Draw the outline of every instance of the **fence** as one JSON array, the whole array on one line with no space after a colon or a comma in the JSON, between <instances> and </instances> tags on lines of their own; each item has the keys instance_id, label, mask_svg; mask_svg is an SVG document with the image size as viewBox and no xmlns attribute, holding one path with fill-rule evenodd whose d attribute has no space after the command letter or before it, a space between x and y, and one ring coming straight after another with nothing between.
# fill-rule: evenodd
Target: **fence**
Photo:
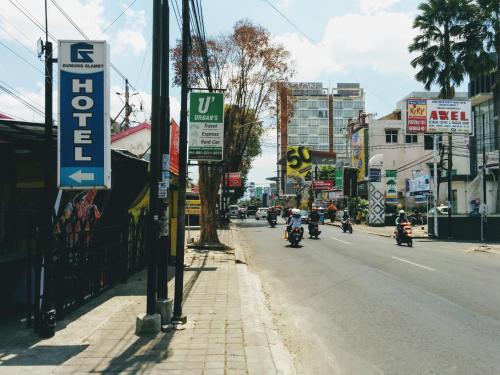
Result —
<instances>
[{"instance_id":1,"label":"fence","mask_svg":"<svg viewBox=\"0 0 500 375\"><path fill-rule=\"evenodd\" d=\"M119 282L125 282L128 276L140 270L145 264L145 244L146 214L144 210L137 219L129 215L122 225L106 226L93 226L91 222L78 219L64 226L55 236L53 282L55 307L59 319L75 308L81 305Z\"/></svg>"}]
</instances>

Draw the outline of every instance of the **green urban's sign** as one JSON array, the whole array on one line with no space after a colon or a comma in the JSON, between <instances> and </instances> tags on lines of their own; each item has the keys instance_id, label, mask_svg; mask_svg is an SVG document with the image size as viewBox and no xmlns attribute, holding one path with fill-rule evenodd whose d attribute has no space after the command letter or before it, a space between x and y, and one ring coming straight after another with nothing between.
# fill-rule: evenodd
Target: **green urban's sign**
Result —
<instances>
[{"instance_id":1,"label":"green urban's sign","mask_svg":"<svg viewBox=\"0 0 500 375\"><path fill-rule=\"evenodd\" d=\"M189 130L189 159L203 161L223 161L224 136L224 100L223 93L197 92L191 92L190 97Z\"/></svg>"}]
</instances>

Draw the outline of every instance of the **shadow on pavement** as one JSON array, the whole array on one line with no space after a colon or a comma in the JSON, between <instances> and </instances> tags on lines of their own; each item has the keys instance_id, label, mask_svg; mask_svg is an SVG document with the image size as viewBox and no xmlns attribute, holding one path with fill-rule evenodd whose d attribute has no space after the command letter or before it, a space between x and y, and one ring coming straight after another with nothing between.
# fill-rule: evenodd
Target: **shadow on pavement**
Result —
<instances>
[{"instance_id":1,"label":"shadow on pavement","mask_svg":"<svg viewBox=\"0 0 500 375\"><path fill-rule=\"evenodd\" d=\"M89 345L63 345L59 346L55 345L40 345L28 348L23 347L19 348L19 351L13 350L9 351L9 353L0 353L0 366L55 366L60 365L85 350Z\"/></svg>"}]
</instances>

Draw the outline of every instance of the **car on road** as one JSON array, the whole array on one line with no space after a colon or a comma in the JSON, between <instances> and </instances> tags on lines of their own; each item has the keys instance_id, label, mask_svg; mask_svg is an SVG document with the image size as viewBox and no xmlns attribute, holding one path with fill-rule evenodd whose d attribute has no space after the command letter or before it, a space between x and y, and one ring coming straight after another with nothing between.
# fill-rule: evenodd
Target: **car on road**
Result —
<instances>
[{"instance_id":1,"label":"car on road","mask_svg":"<svg viewBox=\"0 0 500 375\"><path fill-rule=\"evenodd\" d=\"M232 218L238 218L239 211L240 207L237 205L231 205L228 207L229 215Z\"/></svg>"},{"instance_id":2,"label":"car on road","mask_svg":"<svg viewBox=\"0 0 500 375\"><path fill-rule=\"evenodd\" d=\"M250 216L254 216L256 213L258 208L256 208L258 207L254 205L251 205L247 206L247 215Z\"/></svg>"},{"instance_id":3,"label":"car on road","mask_svg":"<svg viewBox=\"0 0 500 375\"><path fill-rule=\"evenodd\" d=\"M437 211L438 215L447 215L448 213L448 206L446 205L441 205L437 207ZM434 214L434 208L431 208L428 212L429 216L435 215Z\"/></svg>"},{"instance_id":4,"label":"car on road","mask_svg":"<svg viewBox=\"0 0 500 375\"><path fill-rule=\"evenodd\" d=\"M301 216L301 221L304 225L305 224L309 222L309 212L306 210L301 210L300 214Z\"/></svg>"},{"instance_id":5,"label":"car on road","mask_svg":"<svg viewBox=\"0 0 500 375\"><path fill-rule=\"evenodd\" d=\"M267 217L268 208L262 207L260 208L258 208L257 211L255 215L255 219L258 220L262 219L266 219Z\"/></svg>"}]
</instances>

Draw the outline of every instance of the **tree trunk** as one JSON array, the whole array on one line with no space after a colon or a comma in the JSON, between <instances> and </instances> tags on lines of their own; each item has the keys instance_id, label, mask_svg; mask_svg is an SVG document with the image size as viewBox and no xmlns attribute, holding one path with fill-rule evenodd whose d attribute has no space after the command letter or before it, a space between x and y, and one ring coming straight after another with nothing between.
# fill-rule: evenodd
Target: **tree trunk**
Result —
<instances>
[{"instance_id":1,"label":"tree trunk","mask_svg":"<svg viewBox=\"0 0 500 375\"><path fill-rule=\"evenodd\" d=\"M205 164L199 165L199 185L200 191L201 211L200 220L201 230L199 244L218 244L220 243L217 232L217 224L216 209L218 198L218 192L221 179L221 173L218 166L212 166Z\"/></svg>"}]
</instances>

